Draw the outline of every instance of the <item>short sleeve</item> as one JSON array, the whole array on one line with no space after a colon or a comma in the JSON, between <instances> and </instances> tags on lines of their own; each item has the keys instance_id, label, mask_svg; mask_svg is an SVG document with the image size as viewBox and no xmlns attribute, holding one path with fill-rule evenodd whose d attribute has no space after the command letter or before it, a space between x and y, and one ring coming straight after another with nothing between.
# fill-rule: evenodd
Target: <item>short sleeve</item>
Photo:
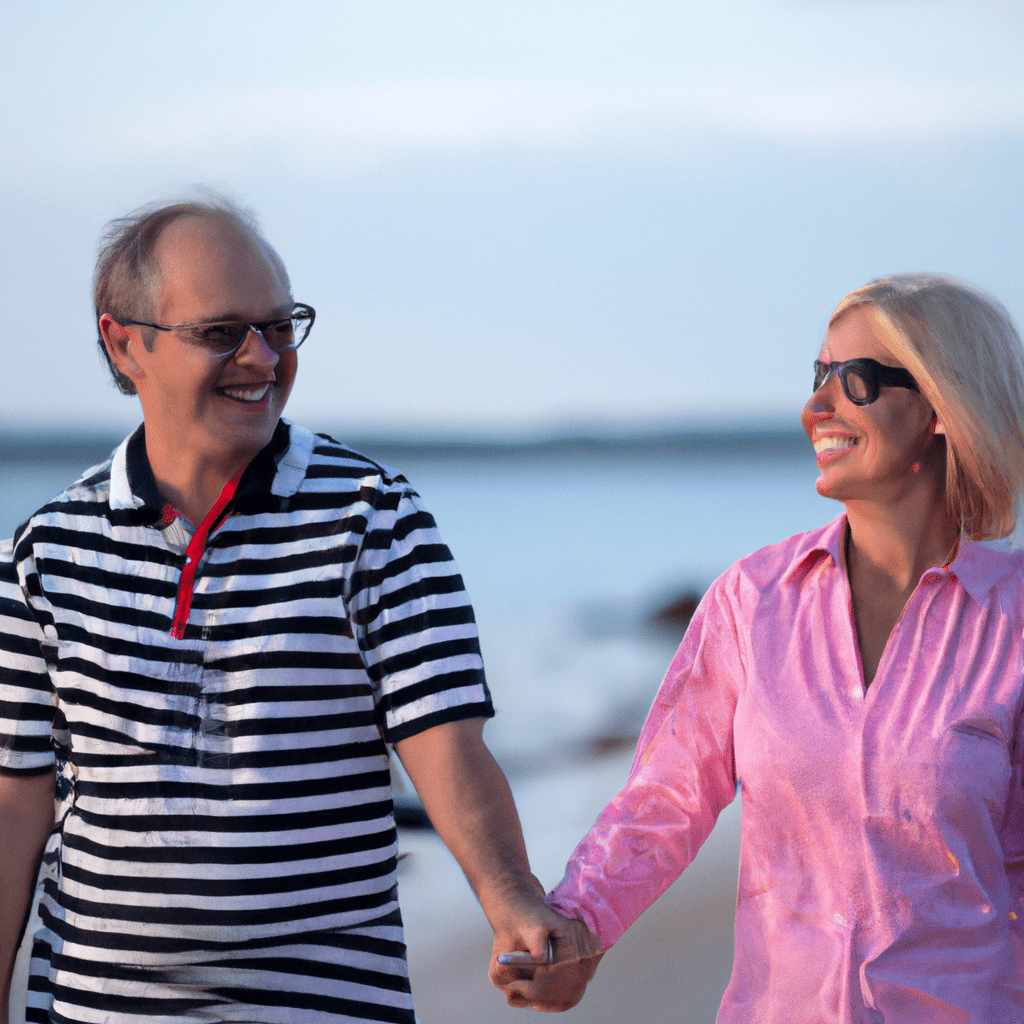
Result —
<instances>
[{"instance_id":1,"label":"short sleeve","mask_svg":"<svg viewBox=\"0 0 1024 1024\"><path fill-rule=\"evenodd\" d=\"M52 734L55 705L54 692L42 651L42 631L29 606L13 559L10 540L0 543L0 770L28 774L38 774L49 770L55 762Z\"/></svg>"},{"instance_id":2,"label":"short sleeve","mask_svg":"<svg viewBox=\"0 0 1024 1024\"><path fill-rule=\"evenodd\" d=\"M450 552L441 539L432 516L423 508L418 496L403 479L382 487L373 507L356 563L348 603L362 657L376 692L379 719L387 742L394 742L448 721L493 716L493 709L484 674L475 619L463 582Z\"/></svg>"},{"instance_id":3,"label":"short sleeve","mask_svg":"<svg viewBox=\"0 0 1024 1024\"><path fill-rule=\"evenodd\" d=\"M731 570L706 593L663 682L643 730L628 781L574 851L564 877L548 901L560 912L581 918L601 939L603 949L611 946L691 862L710 833L721 810L735 798L736 784L733 731L738 695L746 670L745 645L738 625L733 589L735 573Z\"/></svg>"}]
</instances>

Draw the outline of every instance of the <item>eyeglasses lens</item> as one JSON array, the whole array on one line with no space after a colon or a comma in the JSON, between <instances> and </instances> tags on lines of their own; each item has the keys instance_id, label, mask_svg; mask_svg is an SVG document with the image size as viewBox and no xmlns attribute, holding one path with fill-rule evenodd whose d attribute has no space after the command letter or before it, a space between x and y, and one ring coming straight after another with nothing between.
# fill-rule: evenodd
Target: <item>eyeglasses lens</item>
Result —
<instances>
[{"instance_id":1,"label":"eyeglasses lens","mask_svg":"<svg viewBox=\"0 0 1024 1024\"><path fill-rule=\"evenodd\" d=\"M266 327L261 332L269 347L276 351L286 351L298 348L305 340L309 332L312 322L312 317L307 313L297 313L291 317Z\"/></svg>"},{"instance_id":2,"label":"eyeglasses lens","mask_svg":"<svg viewBox=\"0 0 1024 1024\"><path fill-rule=\"evenodd\" d=\"M188 339L194 344L205 349L212 354L224 354L232 351L240 345L249 329L247 325L234 323L222 323L196 327L187 332Z\"/></svg>"},{"instance_id":3,"label":"eyeglasses lens","mask_svg":"<svg viewBox=\"0 0 1024 1024\"><path fill-rule=\"evenodd\" d=\"M252 326L239 322L210 324L197 327L189 331L189 340L213 354L226 354L240 347ZM275 351L287 351L297 348L307 338L313 319L308 313L299 313L294 316L268 324L256 325L268 346Z\"/></svg>"},{"instance_id":4,"label":"eyeglasses lens","mask_svg":"<svg viewBox=\"0 0 1024 1024\"><path fill-rule=\"evenodd\" d=\"M301 313L293 316L290 320L292 331L292 341L293 347L297 347L303 343L308 335L313 321L311 316L307 313Z\"/></svg>"},{"instance_id":5,"label":"eyeglasses lens","mask_svg":"<svg viewBox=\"0 0 1024 1024\"><path fill-rule=\"evenodd\" d=\"M272 324L261 326L260 332L267 345L274 351L287 351L295 348L297 344L296 325L294 318L289 318Z\"/></svg>"}]
</instances>

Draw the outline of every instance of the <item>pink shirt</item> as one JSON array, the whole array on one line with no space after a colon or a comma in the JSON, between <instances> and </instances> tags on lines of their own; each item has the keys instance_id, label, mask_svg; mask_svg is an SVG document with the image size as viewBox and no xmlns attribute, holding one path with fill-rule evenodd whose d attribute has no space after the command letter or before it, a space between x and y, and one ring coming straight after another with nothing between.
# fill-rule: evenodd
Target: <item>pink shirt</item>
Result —
<instances>
[{"instance_id":1,"label":"pink shirt","mask_svg":"<svg viewBox=\"0 0 1024 1024\"><path fill-rule=\"evenodd\" d=\"M708 591L665 678L644 729L629 780L578 847L550 902L564 913L580 916L608 948L690 863L742 778L742 839L733 972L718 1022L902 1024L1024 1022L1024 736L1020 727L1024 689L1024 556L966 543L949 568L926 571L889 639L874 681L865 688L853 621L850 589L838 556L846 522L843 516L830 525L757 552L730 568Z\"/></svg>"}]
</instances>

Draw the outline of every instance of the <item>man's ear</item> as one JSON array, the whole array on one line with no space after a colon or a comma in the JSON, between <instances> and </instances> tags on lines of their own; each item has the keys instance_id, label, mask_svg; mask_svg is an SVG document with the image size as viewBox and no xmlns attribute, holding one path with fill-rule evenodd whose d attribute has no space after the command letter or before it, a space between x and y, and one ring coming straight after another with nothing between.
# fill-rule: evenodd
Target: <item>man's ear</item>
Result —
<instances>
[{"instance_id":1,"label":"man's ear","mask_svg":"<svg viewBox=\"0 0 1024 1024\"><path fill-rule=\"evenodd\" d=\"M120 324L109 313L103 313L99 319L99 329L111 361L117 369L135 383L140 378L146 377L144 372L135 359L130 345L131 337L128 329Z\"/></svg>"}]
</instances>

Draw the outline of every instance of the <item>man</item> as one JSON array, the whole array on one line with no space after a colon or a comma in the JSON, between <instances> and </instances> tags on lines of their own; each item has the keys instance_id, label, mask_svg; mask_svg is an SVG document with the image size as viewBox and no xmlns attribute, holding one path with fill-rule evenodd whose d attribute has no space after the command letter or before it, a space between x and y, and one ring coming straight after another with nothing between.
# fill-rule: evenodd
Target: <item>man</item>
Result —
<instances>
[{"instance_id":1,"label":"man","mask_svg":"<svg viewBox=\"0 0 1024 1024\"><path fill-rule=\"evenodd\" d=\"M546 908L531 875L508 785L482 740L483 721L492 714L472 612L447 548L403 476L281 418L314 312L293 299L284 266L248 216L224 201L164 205L114 222L101 250L94 288L101 347L120 389L139 396L145 422L112 456L32 517L14 537L0 580L0 874L6 887L0 927L0 976L7 985L42 854L37 925L26 932L31 954L28 1021L413 1021L397 897L387 744L393 744L438 831L464 869L495 932L495 950L544 950L551 934L560 959L593 951L590 933Z\"/></svg>"}]
</instances>

